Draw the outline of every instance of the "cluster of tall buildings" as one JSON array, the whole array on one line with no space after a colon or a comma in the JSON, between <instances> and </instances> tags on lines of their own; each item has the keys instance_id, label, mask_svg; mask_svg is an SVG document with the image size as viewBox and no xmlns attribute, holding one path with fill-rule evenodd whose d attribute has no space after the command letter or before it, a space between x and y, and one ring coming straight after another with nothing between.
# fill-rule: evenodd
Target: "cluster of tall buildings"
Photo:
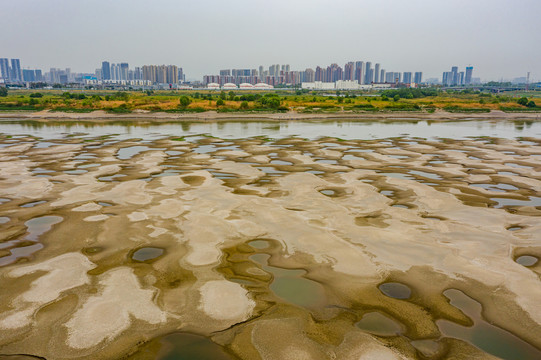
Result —
<instances>
[{"instance_id":1,"label":"cluster of tall buildings","mask_svg":"<svg viewBox=\"0 0 541 360\"><path fill-rule=\"evenodd\" d=\"M449 72L443 72L442 81L442 86L459 86L468 85L472 84L473 66L466 67L465 73L464 71L459 72L457 66L453 66Z\"/></svg>"},{"instance_id":2,"label":"cluster of tall buildings","mask_svg":"<svg viewBox=\"0 0 541 360\"><path fill-rule=\"evenodd\" d=\"M178 84L185 81L185 76L182 68L175 65L146 65L142 67L135 67L133 70L129 68L129 63L120 63L116 64L103 61L100 69L96 69L95 78L98 82L111 83L139 83L142 81L151 85L156 84Z\"/></svg>"},{"instance_id":3,"label":"cluster of tall buildings","mask_svg":"<svg viewBox=\"0 0 541 360\"><path fill-rule=\"evenodd\" d=\"M273 64L266 69L262 66L259 66L259 70L255 69L244 69L220 70L219 75L205 75L203 78L203 85L214 83L221 85L228 83L238 84L247 83L254 85L258 83L265 83L269 85L295 85L307 82L315 82L334 83L338 81L354 81L359 84L388 83L392 84L401 83L411 84L412 83L422 83L423 72L406 72L402 73L398 72L388 72L378 63L372 64L372 62L357 61L347 63L342 67L335 63L325 67L316 66L316 69L308 68L303 71L291 71L290 65L285 65Z\"/></svg>"},{"instance_id":4,"label":"cluster of tall buildings","mask_svg":"<svg viewBox=\"0 0 541 360\"><path fill-rule=\"evenodd\" d=\"M11 61L6 58L0 58L0 76L4 83L13 83L36 82L43 81L43 78L41 70L33 70L27 69L21 70L20 59L11 59Z\"/></svg>"},{"instance_id":5,"label":"cluster of tall buildings","mask_svg":"<svg viewBox=\"0 0 541 360\"><path fill-rule=\"evenodd\" d=\"M308 68L302 71L291 70L290 64L273 64L266 68L260 65L258 69L221 69L217 75L204 75L203 80L203 85L248 84L254 85L262 83L272 86L287 85L295 86L304 83L328 83L347 82L348 86L354 85L389 84L405 84L406 86L423 83L423 72L403 72L387 71L378 63L373 63L369 61L349 61L343 67L335 63L324 67ZM91 85L124 85L170 87L186 82L182 67L174 65L146 65L130 69L128 62L112 63L103 60L100 68L96 69L94 73L73 73L70 68L62 69L53 68L43 74L41 70L22 69L20 59L0 58L0 83L15 84L22 84L36 82L43 82L51 84L64 84L75 83ZM472 78L473 72L473 66L466 67L464 71L459 71L457 66L453 66L450 71L443 72L442 80L436 79L429 79L425 82L431 84L440 83L444 86L461 86L470 85L479 80Z\"/></svg>"}]
</instances>

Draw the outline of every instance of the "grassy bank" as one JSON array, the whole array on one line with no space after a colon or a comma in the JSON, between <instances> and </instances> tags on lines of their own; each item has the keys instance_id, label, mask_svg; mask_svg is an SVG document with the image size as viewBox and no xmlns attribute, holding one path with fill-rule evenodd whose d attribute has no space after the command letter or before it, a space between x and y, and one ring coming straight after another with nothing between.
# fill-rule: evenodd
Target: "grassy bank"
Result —
<instances>
[{"instance_id":1,"label":"grassy bank","mask_svg":"<svg viewBox=\"0 0 541 360\"><path fill-rule=\"evenodd\" d=\"M9 90L8 95L0 98L0 111L36 111L47 110L55 112L84 113L101 110L114 114L126 114L138 110L149 112L184 113L199 113L207 111L216 111L222 113L272 113L292 111L300 113L320 113L405 112L434 112L438 110L462 113L480 113L501 110L507 112L541 112L541 99L533 97L516 97L474 92L444 92L434 89L395 89L374 93L365 94L350 92L316 92L285 90L277 90L269 92L243 91L224 92L203 90L199 91L166 91L146 92L124 91L120 92L92 90L66 92L58 90Z\"/></svg>"}]
</instances>

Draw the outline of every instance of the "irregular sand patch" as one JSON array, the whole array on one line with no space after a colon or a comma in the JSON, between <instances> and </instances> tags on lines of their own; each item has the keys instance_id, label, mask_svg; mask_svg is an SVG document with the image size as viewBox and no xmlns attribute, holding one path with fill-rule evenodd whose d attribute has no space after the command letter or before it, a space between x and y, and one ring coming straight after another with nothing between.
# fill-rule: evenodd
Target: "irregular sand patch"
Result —
<instances>
[{"instance_id":1,"label":"irregular sand patch","mask_svg":"<svg viewBox=\"0 0 541 360\"><path fill-rule=\"evenodd\" d=\"M157 290L142 288L132 269L125 267L121 267L110 270L99 277L99 283L102 289L100 294L87 299L82 306L65 325L69 333L67 343L72 348L81 349L93 347L105 340L112 340L130 327L133 317L151 324L157 324L165 322L167 318L166 313L160 310L153 300Z\"/></svg>"},{"instance_id":2,"label":"irregular sand patch","mask_svg":"<svg viewBox=\"0 0 541 360\"><path fill-rule=\"evenodd\" d=\"M255 302L249 297L248 293L243 287L238 284L224 280L214 280L206 282L200 289L201 299L199 307L205 314L214 319L240 322L246 320L251 314L255 306Z\"/></svg>"},{"instance_id":3,"label":"irregular sand patch","mask_svg":"<svg viewBox=\"0 0 541 360\"><path fill-rule=\"evenodd\" d=\"M13 303L16 308L0 320L0 327L6 329L13 329L23 327L31 323L33 314L42 306L59 298L62 293L73 288L90 283L90 279L87 274L88 271L96 267L96 265L92 263L83 255L79 253L67 253L40 263L15 268L7 273L7 277L17 278L40 271L48 272L32 282L29 290L24 292L14 299Z\"/></svg>"},{"instance_id":4,"label":"irregular sand patch","mask_svg":"<svg viewBox=\"0 0 541 360\"><path fill-rule=\"evenodd\" d=\"M79 212L88 212L100 210L102 207L102 206L93 202L91 202L77 207L72 209L72 211Z\"/></svg>"}]
</instances>

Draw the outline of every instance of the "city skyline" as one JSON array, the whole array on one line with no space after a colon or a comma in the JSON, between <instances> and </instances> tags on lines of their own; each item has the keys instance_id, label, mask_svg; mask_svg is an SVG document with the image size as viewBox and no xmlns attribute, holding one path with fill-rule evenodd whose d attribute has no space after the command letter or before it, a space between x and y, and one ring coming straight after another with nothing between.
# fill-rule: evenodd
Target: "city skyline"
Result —
<instances>
[{"instance_id":1,"label":"city skyline","mask_svg":"<svg viewBox=\"0 0 541 360\"><path fill-rule=\"evenodd\" d=\"M4 27L11 31L0 40L3 57L25 59L23 68L69 67L75 72L92 72L103 59L118 63L128 60L140 67L145 64L181 64L190 79L199 79L207 73L226 68L248 68L268 63L289 63L292 68L301 69L334 62L344 64L350 59L368 58L401 72L422 69L426 78L441 76L441 70L456 65L462 67L472 65L479 69L478 76L485 80L513 79L531 72L533 81L541 79L541 49L535 46L541 38L541 25L536 16L541 10L541 2L533 0L514 1L512 8L505 0L479 1L451 0L444 3L419 0L407 2L393 0L383 3L360 1L338 1L331 6L318 0L289 2L278 0L270 7L262 8L260 3L241 0L226 2L208 1L203 4L188 4L165 0L154 2L150 8L144 1L78 2L55 0L47 3L24 1L6 3L3 9L8 16L4 18Z\"/></svg>"},{"instance_id":2,"label":"city skyline","mask_svg":"<svg viewBox=\"0 0 541 360\"><path fill-rule=\"evenodd\" d=\"M303 83L317 82L334 83L339 81L354 82L360 85L384 83L391 84L435 84L440 83L446 86L457 86L476 84L480 83L479 78L473 78L473 66L466 67L466 71L458 72L458 66L453 66L451 72L444 71L440 82L437 78L423 79L423 71L407 72L388 71L378 63L357 60L348 62L342 67L335 63L322 67L293 70L289 64L271 64L266 71L262 64L258 68L246 69L223 69L219 71L219 75L204 75L202 82L198 80L194 82L204 84L217 83L221 85L228 83L234 83L238 85L245 83L254 85L258 83L265 83L269 85L299 85ZM174 65L145 65L131 69L128 62L123 62L115 64L108 61L102 61L101 66L95 69L94 73L80 73L74 72L69 68L52 68L47 72L43 72L39 69L21 69L21 60L17 59L0 58L0 81L12 84L34 82L45 82L51 84L58 84L79 83L89 85L110 84L143 86L148 85L161 84L178 85L186 82L186 78L182 67Z\"/></svg>"}]
</instances>

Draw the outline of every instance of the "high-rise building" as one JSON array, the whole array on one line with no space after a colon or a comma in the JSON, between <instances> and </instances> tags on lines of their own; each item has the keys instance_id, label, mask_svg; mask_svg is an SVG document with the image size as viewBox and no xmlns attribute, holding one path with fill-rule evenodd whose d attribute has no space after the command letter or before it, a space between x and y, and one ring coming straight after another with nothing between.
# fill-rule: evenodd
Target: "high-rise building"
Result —
<instances>
[{"instance_id":1,"label":"high-rise building","mask_svg":"<svg viewBox=\"0 0 541 360\"><path fill-rule=\"evenodd\" d=\"M129 72L129 64L127 63L120 63L120 80L128 80Z\"/></svg>"},{"instance_id":2,"label":"high-rise building","mask_svg":"<svg viewBox=\"0 0 541 360\"><path fill-rule=\"evenodd\" d=\"M134 72L134 80L142 80L142 72L140 67L135 67Z\"/></svg>"},{"instance_id":3,"label":"high-rise building","mask_svg":"<svg viewBox=\"0 0 541 360\"><path fill-rule=\"evenodd\" d=\"M110 63L106 61L103 61L101 71L102 69L102 79L105 80L110 80L111 78L111 74Z\"/></svg>"},{"instance_id":4,"label":"high-rise building","mask_svg":"<svg viewBox=\"0 0 541 360\"><path fill-rule=\"evenodd\" d=\"M414 83L418 84L422 83L422 72L415 72L414 77Z\"/></svg>"},{"instance_id":5,"label":"high-rise building","mask_svg":"<svg viewBox=\"0 0 541 360\"><path fill-rule=\"evenodd\" d=\"M450 85L455 86L458 84L458 68L457 66L453 66L451 70L452 75L451 76L451 81Z\"/></svg>"},{"instance_id":6,"label":"high-rise building","mask_svg":"<svg viewBox=\"0 0 541 360\"><path fill-rule=\"evenodd\" d=\"M393 72L387 72L385 76L385 82L388 83L394 83L395 81L395 73Z\"/></svg>"},{"instance_id":7,"label":"high-rise building","mask_svg":"<svg viewBox=\"0 0 541 360\"><path fill-rule=\"evenodd\" d=\"M6 58L0 58L0 74L1 76L6 82L10 80L11 78L11 73L9 64L9 60Z\"/></svg>"},{"instance_id":8,"label":"high-rise building","mask_svg":"<svg viewBox=\"0 0 541 360\"><path fill-rule=\"evenodd\" d=\"M385 76L386 76L386 72L385 69L381 69L380 72L379 82L384 83L386 81Z\"/></svg>"},{"instance_id":9,"label":"high-rise building","mask_svg":"<svg viewBox=\"0 0 541 360\"><path fill-rule=\"evenodd\" d=\"M412 80L412 73L410 72L404 72L403 75L403 83L407 84L411 84Z\"/></svg>"},{"instance_id":10,"label":"high-rise building","mask_svg":"<svg viewBox=\"0 0 541 360\"><path fill-rule=\"evenodd\" d=\"M22 74L20 64L20 59L11 59L11 71L12 75L11 80L15 82L18 82L22 81Z\"/></svg>"},{"instance_id":11,"label":"high-rise building","mask_svg":"<svg viewBox=\"0 0 541 360\"><path fill-rule=\"evenodd\" d=\"M375 64L374 75L374 81L375 83L379 83L380 68L380 64L378 63Z\"/></svg>"},{"instance_id":12,"label":"high-rise building","mask_svg":"<svg viewBox=\"0 0 541 360\"><path fill-rule=\"evenodd\" d=\"M315 80L315 72L313 69L309 68L307 68L304 72L304 82L314 82Z\"/></svg>"},{"instance_id":13,"label":"high-rise building","mask_svg":"<svg viewBox=\"0 0 541 360\"><path fill-rule=\"evenodd\" d=\"M344 80L354 80L355 78L355 66L353 62L349 62L345 64L344 71Z\"/></svg>"},{"instance_id":14,"label":"high-rise building","mask_svg":"<svg viewBox=\"0 0 541 360\"><path fill-rule=\"evenodd\" d=\"M44 81L43 77L42 72L40 69L36 69L35 72L35 81L39 82L43 82Z\"/></svg>"},{"instance_id":15,"label":"high-rise building","mask_svg":"<svg viewBox=\"0 0 541 360\"><path fill-rule=\"evenodd\" d=\"M366 62L365 67L365 79L364 84L371 84L373 81L373 72L371 66L371 62Z\"/></svg>"},{"instance_id":16,"label":"high-rise building","mask_svg":"<svg viewBox=\"0 0 541 360\"><path fill-rule=\"evenodd\" d=\"M315 76L315 81L317 81L324 82L325 78L325 70L319 66L316 67Z\"/></svg>"},{"instance_id":17,"label":"high-rise building","mask_svg":"<svg viewBox=\"0 0 541 360\"><path fill-rule=\"evenodd\" d=\"M463 85L465 84L465 73L463 72L459 72L458 75L458 80L457 84L462 86Z\"/></svg>"},{"instance_id":18,"label":"high-rise building","mask_svg":"<svg viewBox=\"0 0 541 360\"><path fill-rule=\"evenodd\" d=\"M442 85L445 86L449 86L452 84L453 76L453 72L443 72L442 79Z\"/></svg>"},{"instance_id":19,"label":"high-rise building","mask_svg":"<svg viewBox=\"0 0 541 360\"><path fill-rule=\"evenodd\" d=\"M465 85L469 85L472 84L472 80L473 68L471 65L470 67L466 67L465 78L464 83Z\"/></svg>"},{"instance_id":20,"label":"high-rise building","mask_svg":"<svg viewBox=\"0 0 541 360\"><path fill-rule=\"evenodd\" d=\"M225 70L220 70L219 73L220 76L231 76L231 70L229 69L223 69Z\"/></svg>"},{"instance_id":21,"label":"high-rise building","mask_svg":"<svg viewBox=\"0 0 541 360\"><path fill-rule=\"evenodd\" d=\"M356 79L359 84L364 84L364 62L362 61L357 61L355 64L355 81Z\"/></svg>"},{"instance_id":22,"label":"high-rise building","mask_svg":"<svg viewBox=\"0 0 541 360\"><path fill-rule=\"evenodd\" d=\"M158 65L160 66L152 65L146 65L142 67L142 74L143 80L147 80L154 84L174 84L178 83L179 79L179 68L174 65Z\"/></svg>"},{"instance_id":23,"label":"high-rise building","mask_svg":"<svg viewBox=\"0 0 541 360\"><path fill-rule=\"evenodd\" d=\"M35 74L35 70L31 70L23 69L22 72L23 77L22 80L26 82L35 82L36 80Z\"/></svg>"}]
</instances>

